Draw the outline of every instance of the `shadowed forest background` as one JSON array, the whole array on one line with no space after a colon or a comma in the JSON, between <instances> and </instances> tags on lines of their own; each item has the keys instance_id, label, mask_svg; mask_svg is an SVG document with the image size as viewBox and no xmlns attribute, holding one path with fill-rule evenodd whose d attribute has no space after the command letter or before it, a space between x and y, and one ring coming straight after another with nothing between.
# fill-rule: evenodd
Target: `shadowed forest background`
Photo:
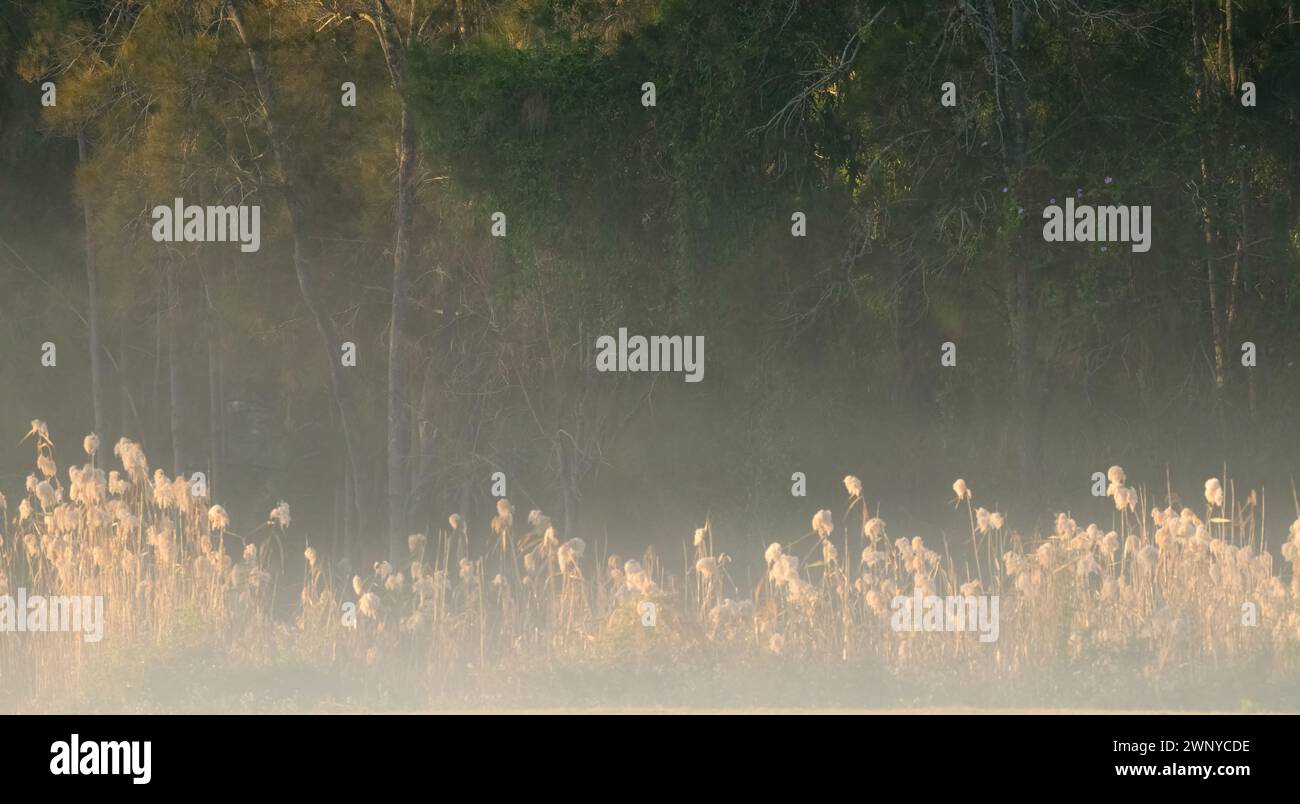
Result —
<instances>
[{"instance_id":1,"label":"shadowed forest background","mask_svg":"<svg viewBox=\"0 0 1300 804\"><path fill-rule=\"evenodd\" d=\"M671 554L707 516L731 543L806 532L809 513L842 500L845 473L861 476L867 502L898 532L966 528L943 504L960 476L1026 535L1088 498L1092 473L1120 463L1163 504L1167 486L1193 504L1203 478L1229 471L1241 489L1265 487L1277 537L1292 517L1300 382L1300 27L1290 0L888 2L553 0L455 1L0 0L0 490L20 492L31 450L14 446L37 417L69 460L86 432L134 438L169 473L203 471L238 529L256 527L280 498L292 502L298 537L355 561L405 551L407 533L438 531L454 511L485 531L491 473L504 471L516 506L546 510L561 533L616 547L657 543ZM149 210L180 195L189 204L261 204L262 251L244 255L235 244L157 244L150 237ZM1080 203L1152 206L1152 249L1042 242L1042 208L1073 194ZM705 380L594 371L594 340L622 327L633 333L705 336ZM807 473L808 499L790 497L792 472ZM1258 367L1241 367L1242 342L1258 345ZM57 84L57 106L41 107L41 81ZM956 343L957 366L940 368L941 343ZM1101 497L1079 516L1107 517L1112 502ZM357 344L357 366L340 366L341 343ZM794 211L807 214L807 237L790 236ZM40 365L42 343L57 344L57 367ZM489 235L495 211L507 214L507 237ZM945 81L957 85L957 107L939 105ZM356 108L340 104L343 82L356 83ZM1257 86L1257 106L1240 103L1245 81ZM655 82L656 105L642 106L644 82Z\"/></svg>"}]
</instances>

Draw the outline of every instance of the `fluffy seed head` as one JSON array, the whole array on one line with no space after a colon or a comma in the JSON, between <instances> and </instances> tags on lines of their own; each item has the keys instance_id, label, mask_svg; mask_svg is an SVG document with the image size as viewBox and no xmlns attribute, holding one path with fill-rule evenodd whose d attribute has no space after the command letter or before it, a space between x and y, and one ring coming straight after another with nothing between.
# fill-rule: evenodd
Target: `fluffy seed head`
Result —
<instances>
[{"instance_id":1,"label":"fluffy seed head","mask_svg":"<svg viewBox=\"0 0 1300 804\"><path fill-rule=\"evenodd\" d=\"M769 565L781 557L783 551L780 543L772 542L765 551L765 559Z\"/></svg>"},{"instance_id":2,"label":"fluffy seed head","mask_svg":"<svg viewBox=\"0 0 1300 804\"><path fill-rule=\"evenodd\" d=\"M828 510L824 509L817 512L814 516L812 522L813 531L818 535L824 537L830 534L833 530L832 512Z\"/></svg>"},{"instance_id":3,"label":"fluffy seed head","mask_svg":"<svg viewBox=\"0 0 1300 804\"><path fill-rule=\"evenodd\" d=\"M290 507L287 502L280 500L270 514L270 522L277 524L286 529L290 526L291 516Z\"/></svg>"},{"instance_id":4,"label":"fluffy seed head","mask_svg":"<svg viewBox=\"0 0 1300 804\"><path fill-rule=\"evenodd\" d=\"M1221 484L1218 478L1212 477L1205 482L1204 494L1206 500L1211 506L1222 507L1224 502L1224 492Z\"/></svg>"},{"instance_id":5,"label":"fluffy seed head","mask_svg":"<svg viewBox=\"0 0 1300 804\"><path fill-rule=\"evenodd\" d=\"M229 526L229 518L227 513L223 506L219 504L213 504L208 511L208 522L211 530L226 530Z\"/></svg>"},{"instance_id":6,"label":"fluffy seed head","mask_svg":"<svg viewBox=\"0 0 1300 804\"><path fill-rule=\"evenodd\" d=\"M359 600L358 609L362 615L371 619L378 619L381 612L381 602L379 596L372 592L362 594Z\"/></svg>"}]
</instances>

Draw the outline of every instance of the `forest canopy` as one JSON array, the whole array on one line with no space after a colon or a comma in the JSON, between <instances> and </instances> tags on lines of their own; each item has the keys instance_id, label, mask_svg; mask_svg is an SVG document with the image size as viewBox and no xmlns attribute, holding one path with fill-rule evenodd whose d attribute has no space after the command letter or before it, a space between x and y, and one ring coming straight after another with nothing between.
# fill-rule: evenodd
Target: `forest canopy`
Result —
<instances>
[{"instance_id":1,"label":"forest canopy","mask_svg":"<svg viewBox=\"0 0 1300 804\"><path fill-rule=\"evenodd\" d=\"M901 527L926 524L955 476L988 490L1026 533L1087 493L1094 473L1118 462L1172 494L1228 467L1290 509L1300 393L1300 29L1290 0L812 3L795 0L467 0L397 3L314 0L11 0L0 8L0 398L10 424L44 418L69 445L86 432L137 439L172 472L204 471L235 514L255 520L283 497L331 550L361 556L400 548L409 532L436 531L451 513L488 513L492 473L503 472L518 503L550 512L567 533L618 542L675 544L706 518L747 538L801 527L852 471ZM261 250L153 241L149 209L181 197L195 204L260 204ZM619 331L705 338L705 381L595 371L596 339ZM1150 207L1150 245L1044 242L1043 211L1069 203ZM21 486L25 455L0 463L4 488ZM793 472L809 477L809 501L790 498ZM58 345L57 366L41 365L44 343ZM337 359L350 342L355 366Z\"/></svg>"}]
</instances>

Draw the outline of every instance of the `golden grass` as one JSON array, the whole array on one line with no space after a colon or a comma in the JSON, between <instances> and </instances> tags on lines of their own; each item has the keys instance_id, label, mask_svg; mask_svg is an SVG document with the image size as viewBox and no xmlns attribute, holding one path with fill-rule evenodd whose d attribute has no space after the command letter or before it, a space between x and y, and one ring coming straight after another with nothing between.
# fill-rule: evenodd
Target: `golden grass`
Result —
<instances>
[{"instance_id":1,"label":"golden grass","mask_svg":"<svg viewBox=\"0 0 1300 804\"><path fill-rule=\"evenodd\" d=\"M1300 586L1293 566L1300 554L1300 519L1291 527L1280 562L1265 547L1250 498L1241 506L1207 483L1205 511L1158 509L1143 517L1146 496L1124 485L1123 470L1112 468L1113 524L1080 526L1063 513L1046 537L1025 539L996 513L977 508L964 482L955 483L958 522L970 521L972 573L917 538L892 540L883 521L868 514L857 478L846 478L846 514L817 511L810 532L752 557L762 580L743 586L711 523L695 532L682 572L670 572L652 550L634 558L591 554L581 539L562 539L540 511L517 523L514 508L502 499L489 530L479 535L457 515L435 536L412 535L409 555L396 565L380 560L365 573L343 576L313 547L300 558L284 554L292 519L285 503L246 538L231 531L225 509L196 494L187 480L151 471L140 447L124 439L113 449L122 467L108 471L96 440L86 438L87 463L60 475L45 425L32 423L38 468L16 506L6 502L0 556L0 593L102 595L107 603L103 642L87 643L78 633L0 634L0 710L168 708L142 678L160 667L212 675L210 690L227 680L253 698L199 703L197 709L276 709L256 693L293 681L291 708L312 711L427 708L673 710L682 706L726 710L807 706L832 710L901 706L950 710L966 691L976 707L1195 708L1294 708L1300 681ZM894 598L918 591L938 595L997 595L1001 603L998 640L985 644L972 632L912 633L891 628ZM292 613L272 607L276 589L298 591ZM1203 691L1229 679L1230 697L1211 701ZM1257 609L1257 625L1243 624L1243 604Z\"/></svg>"}]
</instances>

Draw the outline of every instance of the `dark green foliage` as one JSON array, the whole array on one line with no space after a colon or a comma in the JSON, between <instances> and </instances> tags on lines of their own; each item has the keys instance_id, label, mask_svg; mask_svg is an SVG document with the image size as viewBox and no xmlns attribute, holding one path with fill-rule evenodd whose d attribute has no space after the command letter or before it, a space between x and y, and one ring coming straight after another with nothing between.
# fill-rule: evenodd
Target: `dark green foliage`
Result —
<instances>
[{"instance_id":1,"label":"dark green foliage","mask_svg":"<svg viewBox=\"0 0 1300 804\"><path fill-rule=\"evenodd\" d=\"M963 3L519 0L468 4L463 34L442 24L414 54L407 88L424 146L412 335L416 418L439 433L428 522L481 496L489 461L502 466L549 511L556 509L568 439L603 404L599 437L579 478L585 527L598 534L611 522L650 522L627 542L689 532L707 512L739 529L801 531L811 512L839 498L838 478L849 471L920 526L957 475L1000 497L1019 527L1084 497L1090 473L1116 462L1163 494L1166 465L1177 489L1192 490L1224 463L1287 503L1300 394L1300 36L1291 3L1263 0L1235 3L1231 36L1221 2L1068 3L1027 15L1012 66L994 57ZM361 411L382 408L395 101L367 29L346 24L321 32L287 12L261 20L296 149L308 168L322 290L341 329L365 354L348 395ZM116 316L132 323L157 312L136 233L121 228L187 164L194 192L232 192L264 167L265 134L255 123L247 60L199 5L157 4L121 75L137 91L94 118L98 160L80 169L81 188L97 200ZM323 369L288 266L284 213L274 193L258 187L267 210L264 255L223 271L217 305L231 354L256 348L266 359L232 372L228 393L256 395L280 412L291 463L331 440ZM42 211L73 228L75 154L64 139L79 110L46 115L51 134L33 158L34 85L6 81L0 236L16 239ZM587 359L594 338L624 326L635 332L705 335L706 380L593 377ZM1152 252L1134 255L1125 244L1044 244L1042 208L1076 194L1080 203L1151 204L1155 216ZM74 333L79 274L66 241L32 252L51 290L0 255L12 310L44 306ZM0 64L9 74L61 41L47 11L20 15L0 6ZM127 325L136 381L158 374L153 331ZM59 420L24 396L16 368L0 368L12 409ZM339 81L360 83L359 109L337 108ZM57 11L97 26L96 4L59 4ZM1005 46L1018 0L993 3ZM809 473L811 499L788 498L792 471ZM1238 349L1246 339L1260 346L1259 368L1242 369ZM1242 108L1236 80L1256 82L1258 106ZM382 420L362 416L366 442L382 443ZM958 367L939 368L940 344L957 343ZM490 215L508 215L508 237L489 238ZM939 105L942 82L957 83L959 107ZM808 237L790 237L792 212L807 214ZM35 206L36 163L52 177ZM322 475L300 490L332 500ZM655 82L657 105L641 105L644 81ZM259 481L282 497L285 477ZM58 388L78 388L71 368Z\"/></svg>"}]
</instances>

